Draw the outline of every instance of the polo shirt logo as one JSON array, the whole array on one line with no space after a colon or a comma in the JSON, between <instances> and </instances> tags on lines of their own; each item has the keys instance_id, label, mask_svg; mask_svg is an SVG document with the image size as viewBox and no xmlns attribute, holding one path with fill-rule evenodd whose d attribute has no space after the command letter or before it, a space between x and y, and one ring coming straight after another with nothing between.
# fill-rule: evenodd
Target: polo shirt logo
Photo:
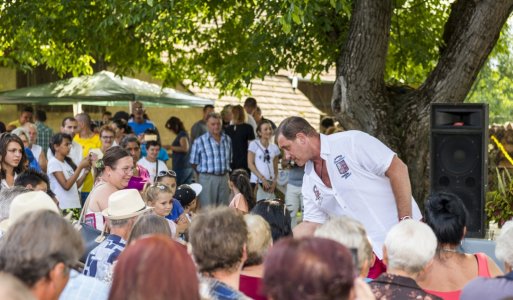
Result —
<instances>
[{"instance_id":1,"label":"polo shirt logo","mask_svg":"<svg viewBox=\"0 0 513 300\"><path fill-rule=\"evenodd\" d=\"M341 175L342 178L347 179L351 174L351 172L349 172L349 168L345 161L345 157L344 157L341 155L340 155L336 157L335 156L334 163L336 166L338 171Z\"/></svg>"},{"instance_id":2,"label":"polo shirt logo","mask_svg":"<svg viewBox=\"0 0 513 300\"><path fill-rule=\"evenodd\" d=\"M315 186L314 184L313 188L313 192L315 196L316 200L316 203L317 201L320 206L321 198L321 194L316 184Z\"/></svg>"}]
</instances>

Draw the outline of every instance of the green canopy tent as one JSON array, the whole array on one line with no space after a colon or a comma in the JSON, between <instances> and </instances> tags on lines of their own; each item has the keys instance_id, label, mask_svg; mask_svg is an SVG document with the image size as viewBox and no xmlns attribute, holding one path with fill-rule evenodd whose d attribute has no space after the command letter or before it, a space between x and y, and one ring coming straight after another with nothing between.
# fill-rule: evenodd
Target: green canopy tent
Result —
<instances>
[{"instance_id":1,"label":"green canopy tent","mask_svg":"<svg viewBox=\"0 0 513 300\"><path fill-rule=\"evenodd\" d=\"M102 71L92 75L86 75L35 86L17 89L0 93L0 104L19 104L24 103L48 105L73 105L75 112L81 111L81 105L110 106L128 106L131 101L140 101L145 103L145 106L150 106L193 107L202 107L208 104L214 104L213 100L207 99L176 91L170 88L161 88L159 85L124 76L120 77L109 71Z\"/></svg>"}]
</instances>

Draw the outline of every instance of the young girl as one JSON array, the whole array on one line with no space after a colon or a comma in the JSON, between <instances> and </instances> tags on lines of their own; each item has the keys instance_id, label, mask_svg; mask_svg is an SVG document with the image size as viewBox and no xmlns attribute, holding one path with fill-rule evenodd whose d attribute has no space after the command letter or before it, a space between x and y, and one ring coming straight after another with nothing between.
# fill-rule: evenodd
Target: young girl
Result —
<instances>
[{"instance_id":1,"label":"young girl","mask_svg":"<svg viewBox=\"0 0 513 300\"><path fill-rule=\"evenodd\" d=\"M90 160L88 156L83 159L77 167L68 155L70 152L72 140L70 135L63 133L58 133L51 138L50 147L53 157L48 161L47 171L49 178L51 190L55 193L59 203L59 207L67 213L72 211L74 219L78 219L79 213L81 206L77 187L81 186L85 178L89 171Z\"/></svg>"},{"instance_id":2,"label":"young girl","mask_svg":"<svg viewBox=\"0 0 513 300\"><path fill-rule=\"evenodd\" d=\"M167 217L170 213L173 208L173 194L171 190L167 185L160 183L155 183L146 186L143 193L144 199L147 205L152 207L155 214L163 217ZM167 220L169 224L173 237L175 237L177 230L176 225L172 220Z\"/></svg>"},{"instance_id":3,"label":"young girl","mask_svg":"<svg viewBox=\"0 0 513 300\"><path fill-rule=\"evenodd\" d=\"M229 207L233 207L244 214L246 214L252 209L255 204L252 189L247 172L243 169L238 169L233 171L229 178L229 187L233 192L234 196L229 205Z\"/></svg>"}]
</instances>

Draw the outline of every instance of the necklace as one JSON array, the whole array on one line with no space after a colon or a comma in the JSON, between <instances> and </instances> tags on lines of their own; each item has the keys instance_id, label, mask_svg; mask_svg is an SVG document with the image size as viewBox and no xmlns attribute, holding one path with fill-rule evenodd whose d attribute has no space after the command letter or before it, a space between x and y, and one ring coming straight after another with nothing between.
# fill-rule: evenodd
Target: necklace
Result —
<instances>
[{"instance_id":1,"label":"necklace","mask_svg":"<svg viewBox=\"0 0 513 300\"><path fill-rule=\"evenodd\" d=\"M446 248L442 248L439 250L446 252L458 253L460 252L456 249Z\"/></svg>"}]
</instances>

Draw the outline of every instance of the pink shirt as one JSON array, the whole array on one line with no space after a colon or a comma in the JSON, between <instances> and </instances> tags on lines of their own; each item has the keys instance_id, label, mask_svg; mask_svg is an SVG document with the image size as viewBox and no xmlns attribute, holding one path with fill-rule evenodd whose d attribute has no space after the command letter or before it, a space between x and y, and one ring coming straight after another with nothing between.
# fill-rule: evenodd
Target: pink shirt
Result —
<instances>
[{"instance_id":1,"label":"pink shirt","mask_svg":"<svg viewBox=\"0 0 513 300\"><path fill-rule=\"evenodd\" d=\"M249 211L248 205L246 200L244 196L240 193L239 193L235 195L229 205L229 207L232 207L237 209L238 210L243 212L244 213L248 213Z\"/></svg>"}]
</instances>

